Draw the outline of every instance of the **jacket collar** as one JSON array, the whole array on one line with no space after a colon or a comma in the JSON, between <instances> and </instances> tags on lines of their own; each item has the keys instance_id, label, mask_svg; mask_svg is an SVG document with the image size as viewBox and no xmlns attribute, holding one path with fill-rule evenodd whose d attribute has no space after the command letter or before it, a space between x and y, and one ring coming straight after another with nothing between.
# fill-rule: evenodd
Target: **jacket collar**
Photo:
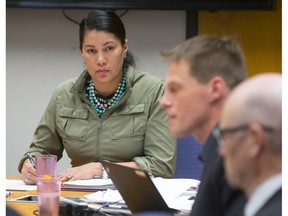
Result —
<instances>
[{"instance_id":1,"label":"jacket collar","mask_svg":"<svg viewBox=\"0 0 288 216\"><path fill-rule=\"evenodd\" d=\"M85 84L91 76L89 74L87 70L88 69L84 70L74 84L71 88L70 91L75 93L81 95L85 96ZM134 68L133 67L129 67L127 71L126 89L126 92L129 92L132 87L134 82L135 76Z\"/></svg>"}]
</instances>

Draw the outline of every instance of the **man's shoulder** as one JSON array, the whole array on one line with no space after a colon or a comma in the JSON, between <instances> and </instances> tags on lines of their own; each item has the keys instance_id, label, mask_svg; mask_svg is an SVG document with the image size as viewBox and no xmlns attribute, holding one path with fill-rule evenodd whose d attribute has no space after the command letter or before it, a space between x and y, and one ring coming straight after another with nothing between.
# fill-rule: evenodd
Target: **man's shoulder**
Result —
<instances>
[{"instance_id":1,"label":"man's shoulder","mask_svg":"<svg viewBox=\"0 0 288 216\"><path fill-rule=\"evenodd\" d=\"M192 211L192 215L213 215L217 216L228 215L237 215L242 212L243 209L246 202L246 198L242 192L231 187L228 183L226 179L224 170L223 161L222 157L218 153L218 148L217 143L212 134L211 134L202 148L201 155L200 155L204 163L204 168L200 186ZM207 208L208 205L211 208Z\"/></svg>"}]
</instances>

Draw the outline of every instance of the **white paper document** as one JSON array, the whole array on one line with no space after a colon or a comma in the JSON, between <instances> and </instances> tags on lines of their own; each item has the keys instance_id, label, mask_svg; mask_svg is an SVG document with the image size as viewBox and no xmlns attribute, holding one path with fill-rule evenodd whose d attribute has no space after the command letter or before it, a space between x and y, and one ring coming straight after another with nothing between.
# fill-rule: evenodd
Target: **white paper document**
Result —
<instances>
[{"instance_id":1,"label":"white paper document","mask_svg":"<svg viewBox=\"0 0 288 216\"><path fill-rule=\"evenodd\" d=\"M200 183L200 181L199 180L191 179L186 179L182 178L176 179L168 179L157 177L152 179L156 187L165 201L167 205L171 208L179 210L183 212L190 212L192 208L193 202L194 204L194 199L191 199L191 197L195 197L197 192L198 187Z\"/></svg>"},{"instance_id":2,"label":"white paper document","mask_svg":"<svg viewBox=\"0 0 288 216\"><path fill-rule=\"evenodd\" d=\"M113 183L111 179L89 179L85 180L79 180L64 182L64 185L78 186L89 187L98 186L113 185Z\"/></svg>"},{"instance_id":3,"label":"white paper document","mask_svg":"<svg viewBox=\"0 0 288 216\"><path fill-rule=\"evenodd\" d=\"M118 191L119 190L115 190L107 189L108 190L98 191L84 196L84 200L90 202L103 203L107 203L124 202L122 197Z\"/></svg>"},{"instance_id":4,"label":"white paper document","mask_svg":"<svg viewBox=\"0 0 288 216\"><path fill-rule=\"evenodd\" d=\"M27 191L36 190L37 188L37 186L35 185L27 185L21 180L14 180L6 179L6 190L12 190Z\"/></svg>"},{"instance_id":5,"label":"white paper document","mask_svg":"<svg viewBox=\"0 0 288 216\"><path fill-rule=\"evenodd\" d=\"M166 179L158 177L152 179L156 187L167 204L171 208L179 210L182 212L190 212L192 208L194 201L191 197L196 197L197 189L200 183L200 180L190 179ZM84 199L91 202L104 203L120 202L124 202L118 190L109 190L105 191L100 191L84 196Z\"/></svg>"}]
</instances>

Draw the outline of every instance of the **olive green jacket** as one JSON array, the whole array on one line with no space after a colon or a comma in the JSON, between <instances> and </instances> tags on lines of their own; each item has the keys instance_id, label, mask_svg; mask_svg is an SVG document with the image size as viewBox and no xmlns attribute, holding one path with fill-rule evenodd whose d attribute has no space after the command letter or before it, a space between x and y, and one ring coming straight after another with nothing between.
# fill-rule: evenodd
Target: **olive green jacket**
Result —
<instances>
[{"instance_id":1,"label":"olive green jacket","mask_svg":"<svg viewBox=\"0 0 288 216\"><path fill-rule=\"evenodd\" d=\"M35 132L32 143L26 153L29 152L33 155L40 154L56 154L59 160L62 156L63 150L65 149L73 167L82 165L87 163L100 161L105 159L115 162L123 162L134 161L138 164L140 168L155 176L168 177L172 177L175 171L176 155L176 139L171 136L169 130L167 117L164 109L159 107L159 101L164 91L162 80L154 76L147 74L136 72L130 67L127 73L126 90L119 101L113 106L107 109L104 115L100 119L93 106L85 95L85 83L89 78L88 72L84 71L78 79L74 78L63 83L56 89L40 122ZM21 172L22 164L26 158L25 154L21 160L18 168Z\"/></svg>"}]
</instances>

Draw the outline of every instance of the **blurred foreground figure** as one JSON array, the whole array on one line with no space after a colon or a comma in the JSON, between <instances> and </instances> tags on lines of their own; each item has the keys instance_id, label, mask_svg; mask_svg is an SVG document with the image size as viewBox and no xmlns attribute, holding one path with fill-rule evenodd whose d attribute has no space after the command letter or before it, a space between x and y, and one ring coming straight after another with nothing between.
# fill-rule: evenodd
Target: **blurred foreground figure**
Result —
<instances>
[{"instance_id":1,"label":"blurred foreground figure","mask_svg":"<svg viewBox=\"0 0 288 216\"><path fill-rule=\"evenodd\" d=\"M228 181L231 185L242 189L245 193L248 199L244 212L244 216L278 216L282 215L282 83L282 78L280 74L274 73L266 73L251 78L245 81L232 91L225 104L223 110L220 127L214 131L220 144L220 153L224 159L224 166Z\"/></svg>"}]
</instances>

